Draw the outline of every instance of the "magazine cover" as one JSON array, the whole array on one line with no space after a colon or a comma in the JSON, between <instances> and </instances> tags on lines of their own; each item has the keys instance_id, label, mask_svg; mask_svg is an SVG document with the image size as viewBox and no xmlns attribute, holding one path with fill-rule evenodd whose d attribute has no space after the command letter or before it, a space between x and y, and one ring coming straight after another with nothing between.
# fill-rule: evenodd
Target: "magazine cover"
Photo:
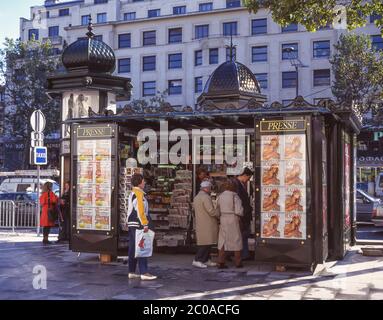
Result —
<instances>
[{"instance_id":1,"label":"magazine cover","mask_svg":"<svg viewBox=\"0 0 383 320\"><path fill-rule=\"evenodd\" d=\"M284 136L280 135L263 135L261 138L261 160L263 161L274 160L280 160L282 157L282 149Z\"/></svg>"},{"instance_id":2,"label":"magazine cover","mask_svg":"<svg viewBox=\"0 0 383 320\"><path fill-rule=\"evenodd\" d=\"M92 184L93 182L93 163L91 162L85 161L83 162L79 162L78 165L78 183L81 184Z\"/></svg>"},{"instance_id":3,"label":"magazine cover","mask_svg":"<svg viewBox=\"0 0 383 320\"><path fill-rule=\"evenodd\" d=\"M284 188L276 187L262 187L261 206L261 211L264 212L284 212Z\"/></svg>"},{"instance_id":4,"label":"magazine cover","mask_svg":"<svg viewBox=\"0 0 383 320\"><path fill-rule=\"evenodd\" d=\"M84 229L86 230L93 229L93 209L91 208L77 208L77 229Z\"/></svg>"},{"instance_id":5,"label":"magazine cover","mask_svg":"<svg viewBox=\"0 0 383 320\"><path fill-rule=\"evenodd\" d=\"M286 187L285 190L285 211L286 213L293 212L306 212L306 192L305 188L293 187Z\"/></svg>"},{"instance_id":6,"label":"magazine cover","mask_svg":"<svg viewBox=\"0 0 383 320\"><path fill-rule=\"evenodd\" d=\"M95 200L95 205L98 207L110 207L111 205L111 195L110 188L106 187L101 187L100 185L96 185Z\"/></svg>"},{"instance_id":7,"label":"magazine cover","mask_svg":"<svg viewBox=\"0 0 383 320\"><path fill-rule=\"evenodd\" d=\"M94 150L95 146L95 141L83 140L78 140L77 143L77 151L78 159L80 162L83 161L92 161L93 159Z\"/></svg>"},{"instance_id":8,"label":"magazine cover","mask_svg":"<svg viewBox=\"0 0 383 320\"><path fill-rule=\"evenodd\" d=\"M93 188L88 186L79 185L78 187L78 191L77 202L78 206L85 207L92 207L93 205Z\"/></svg>"},{"instance_id":9,"label":"magazine cover","mask_svg":"<svg viewBox=\"0 0 383 320\"><path fill-rule=\"evenodd\" d=\"M109 208L96 208L95 221L95 229L102 230L110 230L110 216L111 216Z\"/></svg>"},{"instance_id":10,"label":"magazine cover","mask_svg":"<svg viewBox=\"0 0 383 320\"><path fill-rule=\"evenodd\" d=\"M111 140L96 140L95 143L95 157L96 161L107 161L111 159Z\"/></svg>"},{"instance_id":11,"label":"magazine cover","mask_svg":"<svg viewBox=\"0 0 383 320\"><path fill-rule=\"evenodd\" d=\"M265 212L261 213L261 223L262 237L265 238L282 238L283 236L284 214L282 213L270 213Z\"/></svg>"},{"instance_id":12,"label":"magazine cover","mask_svg":"<svg viewBox=\"0 0 383 320\"><path fill-rule=\"evenodd\" d=\"M306 239L306 216L305 214L297 213L286 213L285 215L284 228L284 238L302 239Z\"/></svg>"},{"instance_id":13,"label":"magazine cover","mask_svg":"<svg viewBox=\"0 0 383 320\"><path fill-rule=\"evenodd\" d=\"M262 176L262 185L265 186L272 186L272 185L276 186L283 185L283 169L281 166L282 163L278 161L265 161L263 162L262 163L262 170L261 168Z\"/></svg>"},{"instance_id":14,"label":"magazine cover","mask_svg":"<svg viewBox=\"0 0 383 320\"><path fill-rule=\"evenodd\" d=\"M289 160L285 161L285 177L284 181L286 186L296 185L297 186L305 186L306 180L306 162L304 161L292 160Z\"/></svg>"},{"instance_id":15,"label":"magazine cover","mask_svg":"<svg viewBox=\"0 0 383 320\"><path fill-rule=\"evenodd\" d=\"M305 134L295 134L293 135L285 135L284 155L284 159L288 159L287 160L291 159L301 160L305 160L305 152L306 154L305 145Z\"/></svg>"}]
</instances>

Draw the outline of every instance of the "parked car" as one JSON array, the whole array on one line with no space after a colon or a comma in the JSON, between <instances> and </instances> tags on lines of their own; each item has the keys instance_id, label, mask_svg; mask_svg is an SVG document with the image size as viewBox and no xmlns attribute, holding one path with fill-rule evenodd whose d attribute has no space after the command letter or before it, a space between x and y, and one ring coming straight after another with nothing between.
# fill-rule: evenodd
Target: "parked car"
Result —
<instances>
[{"instance_id":1,"label":"parked car","mask_svg":"<svg viewBox=\"0 0 383 320\"><path fill-rule=\"evenodd\" d=\"M37 191L37 178L12 177L4 179L0 185L0 189L2 192L15 193L20 193L27 192L27 190ZM56 181L49 179L41 179L40 181L41 185L45 183L46 182L51 182L52 184L52 191L56 193L60 189L59 185Z\"/></svg>"},{"instance_id":2,"label":"parked car","mask_svg":"<svg viewBox=\"0 0 383 320\"><path fill-rule=\"evenodd\" d=\"M383 225L383 205L381 200L372 196L365 192L357 188L356 196L357 216L357 222L373 222L377 226Z\"/></svg>"}]
</instances>

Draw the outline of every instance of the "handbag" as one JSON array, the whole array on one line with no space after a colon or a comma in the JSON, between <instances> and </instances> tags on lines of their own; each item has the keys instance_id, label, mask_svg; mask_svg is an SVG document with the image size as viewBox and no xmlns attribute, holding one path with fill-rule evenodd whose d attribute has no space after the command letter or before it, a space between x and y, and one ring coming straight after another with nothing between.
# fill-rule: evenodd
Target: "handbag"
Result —
<instances>
[{"instance_id":1,"label":"handbag","mask_svg":"<svg viewBox=\"0 0 383 320\"><path fill-rule=\"evenodd\" d=\"M149 228L149 231L145 233L143 229L137 229L136 231L135 229L136 235L135 240L135 258L144 258L151 257L153 252L153 244L155 233L151 230Z\"/></svg>"},{"instance_id":2,"label":"handbag","mask_svg":"<svg viewBox=\"0 0 383 320\"><path fill-rule=\"evenodd\" d=\"M58 218L58 214L56 209L51 208L50 201L50 191L48 191L48 220L52 222L56 222L57 218Z\"/></svg>"}]
</instances>

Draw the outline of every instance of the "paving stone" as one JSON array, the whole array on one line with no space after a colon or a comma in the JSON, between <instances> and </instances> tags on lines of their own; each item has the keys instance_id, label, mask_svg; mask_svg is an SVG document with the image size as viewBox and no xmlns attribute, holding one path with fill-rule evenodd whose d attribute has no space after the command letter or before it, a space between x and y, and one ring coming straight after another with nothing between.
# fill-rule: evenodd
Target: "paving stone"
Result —
<instances>
[{"instance_id":1,"label":"paving stone","mask_svg":"<svg viewBox=\"0 0 383 320\"><path fill-rule=\"evenodd\" d=\"M330 299L334 299L337 293L337 291L326 288L311 288L305 293L304 298L311 298L328 300Z\"/></svg>"}]
</instances>

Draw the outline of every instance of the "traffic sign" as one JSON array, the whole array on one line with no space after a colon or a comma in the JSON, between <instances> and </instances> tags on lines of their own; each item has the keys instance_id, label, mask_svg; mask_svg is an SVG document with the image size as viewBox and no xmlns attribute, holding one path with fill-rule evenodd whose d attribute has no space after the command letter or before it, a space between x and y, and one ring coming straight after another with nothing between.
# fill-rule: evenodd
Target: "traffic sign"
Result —
<instances>
[{"instance_id":1,"label":"traffic sign","mask_svg":"<svg viewBox=\"0 0 383 320\"><path fill-rule=\"evenodd\" d=\"M44 144L44 135L45 134L33 131L32 130L31 137L31 147L43 146Z\"/></svg>"},{"instance_id":2,"label":"traffic sign","mask_svg":"<svg viewBox=\"0 0 383 320\"><path fill-rule=\"evenodd\" d=\"M39 133L43 132L45 128L46 122L46 120L44 114L39 110L37 110L32 113L30 120L31 125L33 130Z\"/></svg>"},{"instance_id":3,"label":"traffic sign","mask_svg":"<svg viewBox=\"0 0 383 320\"><path fill-rule=\"evenodd\" d=\"M34 147L33 150L33 164L36 165L47 165L47 148L45 147Z\"/></svg>"}]
</instances>

